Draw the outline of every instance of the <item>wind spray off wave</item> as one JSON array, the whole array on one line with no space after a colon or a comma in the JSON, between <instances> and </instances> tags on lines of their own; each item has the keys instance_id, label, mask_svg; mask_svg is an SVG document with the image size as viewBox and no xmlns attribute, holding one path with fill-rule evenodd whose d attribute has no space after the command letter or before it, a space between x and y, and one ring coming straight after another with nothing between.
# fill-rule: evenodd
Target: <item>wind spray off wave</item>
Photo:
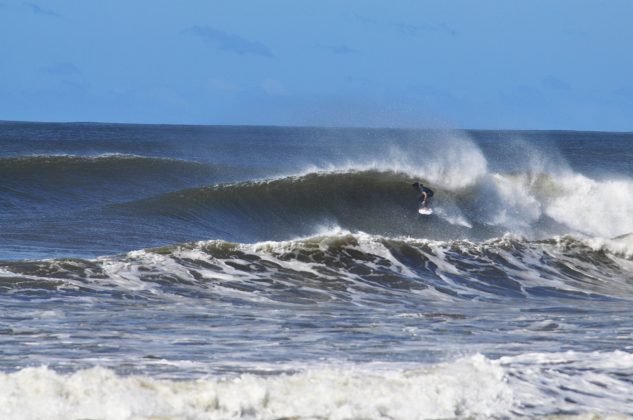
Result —
<instances>
[{"instance_id":1,"label":"wind spray off wave","mask_svg":"<svg viewBox=\"0 0 633 420\"><path fill-rule=\"evenodd\" d=\"M0 124L0 292L0 414L14 418L197 416L270 418L323 416L332 418L519 417L633 415L630 387L633 280L633 178L633 136L613 133L507 132L226 127L176 127L21 124ZM414 180L433 188L433 216L418 216Z\"/></svg>"}]
</instances>

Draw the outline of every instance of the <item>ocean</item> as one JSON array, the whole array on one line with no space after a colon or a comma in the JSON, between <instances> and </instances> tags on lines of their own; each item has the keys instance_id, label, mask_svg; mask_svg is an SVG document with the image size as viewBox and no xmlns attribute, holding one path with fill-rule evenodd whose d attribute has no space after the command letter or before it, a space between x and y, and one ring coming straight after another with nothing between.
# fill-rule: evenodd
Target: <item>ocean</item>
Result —
<instances>
[{"instance_id":1,"label":"ocean","mask_svg":"<svg viewBox=\"0 0 633 420\"><path fill-rule=\"evenodd\" d=\"M1 122L0 133L0 417L10 419L182 419L248 418L265 419L587 418L633 417L633 134L596 132L445 130L29 123ZM415 180L433 188L433 216L418 215Z\"/></svg>"}]
</instances>

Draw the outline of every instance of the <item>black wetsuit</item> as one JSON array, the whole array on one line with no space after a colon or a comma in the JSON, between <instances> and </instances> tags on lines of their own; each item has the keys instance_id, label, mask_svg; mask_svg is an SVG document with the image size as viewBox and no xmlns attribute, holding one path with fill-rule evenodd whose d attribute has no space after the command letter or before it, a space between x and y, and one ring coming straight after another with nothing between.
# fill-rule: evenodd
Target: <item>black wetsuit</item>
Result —
<instances>
[{"instance_id":1,"label":"black wetsuit","mask_svg":"<svg viewBox=\"0 0 633 420\"><path fill-rule=\"evenodd\" d=\"M427 195L427 201L433 196L434 192L430 189L426 187L419 185L417 188L421 195L418 201L421 204L419 205L423 205L424 203L424 198L422 195L424 193L428 194Z\"/></svg>"}]
</instances>

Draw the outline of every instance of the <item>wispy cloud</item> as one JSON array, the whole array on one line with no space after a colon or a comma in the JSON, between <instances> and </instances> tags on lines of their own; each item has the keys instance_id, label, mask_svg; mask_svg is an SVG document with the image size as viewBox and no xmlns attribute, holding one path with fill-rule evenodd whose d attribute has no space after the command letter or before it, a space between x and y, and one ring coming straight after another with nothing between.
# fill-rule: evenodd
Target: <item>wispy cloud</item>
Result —
<instances>
[{"instance_id":1,"label":"wispy cloud","mask_svg":"<svg viewBox=\"0 0 633 420\"><path fill-rule=\"evenodd\" d=\"M183 33L203 39L216 45L221 50L242 55L250 54L263 56L271 58L275 56L267 46L259 42L246 39L234 34L230 34L208 26L193 26L182 31Z\"/></svg>"},{"instance_id":2,"label":"wispy cloud","mask_svg":"<svg viewBox=\"0 0 633 420\"><path fill-rule=\"evenodd\" d=\"M62 76L66 76L77 75L81 73L80 69L72 63L65 62L61 63L58 63L47 66L41 67L41 71L48 74Z\"/></svg>"},{"instance_id":3,"label":"wispy cloud","mask_svg":"<svg viewBox=\"0 0 633 420\"><path fill-rule=\"evenodd\" d=\"M352 13L348 15L350 18L366 25L370 25L394 31L406 36L415 37L419 36L423 33L435 32L440 31L452 36L457 36L457 31L444 23L437 25L423 23L413 24L406 22L386 20L373 18Z\"/></svg>"},{"instance_id":4,"label":"wispy cloud","mask_svg":"<svg viewBox=\"0 0 633 420\"><path fill-rule=\"evenodd\" d=\"M549 76L542 81L543 86L549 89L553 90L557 90L561 91L566 90L570 90L571 86L566 82L565 81L560 79L553 76Z\"/></svg>"},{"instance_id":5,"label":"wispy cloud","mask_svg":"<svg viewBox=\"0 0 633 420\"><path fill-rule=\"evenodd\" d=\"M61 17L61 15L51 9L45 9L39 6L38 4L30 2L25 2L24 4L31 10L33 14L52 17Z\"/></svg>"},{"instance_id":6,"label":"wispy cloud","mask_svg":"<svg viewBox=\"0 0 633 420\"><path fill-rule=\"evenodd\" d=\"M346 45L324 45L321 47L335 54L340 55L346 55L359 53L359 51Z\"/></svg>"}]
</instances>

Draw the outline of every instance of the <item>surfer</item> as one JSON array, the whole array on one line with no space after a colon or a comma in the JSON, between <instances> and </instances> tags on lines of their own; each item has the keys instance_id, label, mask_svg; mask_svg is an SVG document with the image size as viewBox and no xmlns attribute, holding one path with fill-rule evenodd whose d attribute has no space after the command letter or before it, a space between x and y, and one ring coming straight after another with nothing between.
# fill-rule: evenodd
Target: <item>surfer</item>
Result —
<instances>
[{"instance_id":1,"label":"surfer","mask_svg":"<svg viewBox=\"0 0 633 420\"><path fill-rule=\"evenodd\" d=\"M422 208L428 208L429 199L433 196L434 192L430 188L426 187L421 183L416 181L412 185L414 189L420 193L420 198L419 196L418 202Z\"/></svg>"}]
</instances>

